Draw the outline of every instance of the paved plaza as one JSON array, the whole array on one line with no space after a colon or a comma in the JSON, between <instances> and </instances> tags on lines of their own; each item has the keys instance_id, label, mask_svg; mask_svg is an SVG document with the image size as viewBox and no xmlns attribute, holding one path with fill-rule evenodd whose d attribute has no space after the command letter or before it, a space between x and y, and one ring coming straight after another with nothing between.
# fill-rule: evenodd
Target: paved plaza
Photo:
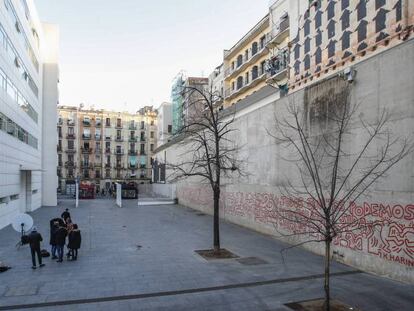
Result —
<instances>
[{"instance_id":1,"label":"paved plaza","mask_svg":"<svg viewBox=\"0 0 414 311\"><path fill-rule=\"evenodd\" d=\"M242 260L233 259L206 261L193 252L211 247L212 239L212 217L177 205L137 206L137 201L123 201L123 208L117 208L112 200L81 201L79 208L73 209L73 200L61 200L58 208L42 208L32 214L36 225L44 238L43 246L49 248L49 220L61 214L65 207L69 207L74 222L79 224L82 234L82 245L77 262L58 262L45 257L46 267L32 271L29 248L25 246L18 250L14 247L20 236L10 226L0 231L0 260L14 268L0 275L0 310L30 309L35 310L232 310L277 311L290 310L283 305L288 302L323 297L323 258L301 249L294 249L286 253L283 261L280 251L285 245L272 238L232 224L222 222L221 228L222 246L239 255ZM338 263L333 263L332 287L333 297L364 310L405 311L414 311L414 286L401 283L365 273Z\"/></svg>"}]
</instances>

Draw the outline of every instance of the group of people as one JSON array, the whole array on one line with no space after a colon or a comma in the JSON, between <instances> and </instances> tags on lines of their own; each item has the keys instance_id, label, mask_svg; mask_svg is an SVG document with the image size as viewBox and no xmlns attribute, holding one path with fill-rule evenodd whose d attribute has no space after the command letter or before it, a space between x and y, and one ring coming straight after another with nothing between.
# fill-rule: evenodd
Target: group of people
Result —
<instances>
[{"instance_id":1,"label":"group of people","mask_svg":"<svg viewBox=\"0 0 414 311\"><path fill-rule=\"evenodd\" d=\"M68 208L62 213L61 218L55 218L51 220L50 236L51 254L53 259L57 259L57 262L63 262L64 248L67 237L68 242L67 245L68 251L66 255L69 261L77 260L78 254L78 250L81 245L81 234L77 224L73 223ZM36 254L38 259L39 267L43 267L45 265L42 261L42 253L40 245L43 240L41 234L37 231L36 227L33 227L31 232L28 236L27 240L30 245L32 260L32 269L36 269Z\"/></svg>"}]
</instances>

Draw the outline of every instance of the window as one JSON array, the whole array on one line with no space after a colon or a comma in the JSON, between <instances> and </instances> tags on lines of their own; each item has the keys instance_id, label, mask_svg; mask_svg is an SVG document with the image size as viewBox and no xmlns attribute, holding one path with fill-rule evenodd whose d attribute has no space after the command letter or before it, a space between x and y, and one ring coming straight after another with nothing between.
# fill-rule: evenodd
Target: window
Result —
<instances>
[{"instance_id":1,"label":"window","mask_svg":"<svg viewBox=\"0 0 414 311\"><path fill-rule=\"evenodd\" d=\"M74 128L72 127L68 127L68 133L69 135L73 135L74 133Z\"/></svg>"},{"instance_id":2,"label":"window","mask_svg":"<svg viewBox=\"0 0 414 311\"><path fill-rule=\"evenodd\" d=\"M106 149L110 149L110 142L105 142L105 147Z\"/></svg>"},{"instance_id":3,"label":"window","mask_svg":"<svg viewBox=\"0 0 414 311\"><path fill-rule=\"evenodd\" d=\"M101 118L100 117L96 117L95 121L95 125L97 126L101 126Z\"/></svg>"},{"instance_id":4,"label":"window","mask_svg":"<svg viewBox=\"0 0 414 311\"><path fill-rule=\"evenodd\" d=\"M140 140L143 141L145 141L145 132L141 132L140 136Z\"/></svg>"},{"instance_id":5,"label":"window","mask_svg":"<svg viewBox=\"0 0 414 311\"><path fill-rule=\"evenodd\" d=\"M248 56L248 50L245 50L245 56L244 54L245 61L247 61L249 57Z\"/></svg>"},{"instance_id":6,"label":"window","mask_svg":"<svg viewBox=\"0 0 414 311\"><path fill-rule=\"evenodd\" d=\"M255 80L258 76L258 67L256 66L254 66L252 70L252 81Z\"/></svg>"},{"instance_id":7,"label":"window","mask_svg":"<svg viewBox=\"0 0 414 311\"><path fill-rule=\"evenodd\" d=\"M74 149L74 140L68 140L68 149Z\"/></svg>"},{"instance_id":8,"label":"window","mask_svg":"<svg viewBox=\"0 0 414 311\"><path fill-rule=\"evenodd\" d=\"M252 56L256 54L257 54L258 50L258 43L256 42L255 41L252 45Z\"/></svg>"},{"instance_id":9,"label":"window","mask_svg":"<svg viewBox=\"0 0 414 311\"><path fill-rule=\"evenodd\" d=\"M151 120L150 125L153 126L154 124L154 120Z\"/></svg>"},{"instance_id":10,"label":"window","mask_svg":"<svg viewBox=\"0 0 414 311\"><path fill-rule=\"evenodd\" d=\"M249 82L249 72L246 72L245 77L245 84L247 85Z\"/></svg>"},{"instance_id":11,"label":"window","mask_svg":"<svg viewBox=\"0 0 414 311\"><path fill-rule=\"evenodd\" d=\"M243 87L243 77L239 76L237 79L237 88L238 90Z\"/></svg>"},{"instance_id":12,"label":"window","mask_svg":"<svg viewBox=\"0 0 414 311\"><path fill-rule=\"evenodd\" d=\"M60 127L58 127L58 137L61 138L62 138L62 128Z\"/></svg>"},{"instance_id":13,"label":"window","mask_svg":"<svg viewBox=\"0 0 414 311\"><path fill-rule=\"evenodd\" d=\"M117 119L117 125L116 123L117 127L122 127L122 122L120 118Z\"/></svg>"},{"instance_id":14,"label":"window","mask_svg":"<svg viewBox=\"0 0 414 311\"><path fill-rule=\"evenodd\" d=\"M145 129L145 122L143 121L141 121L141 129Z\"/></svg>"},{"instance_id":15,"label":"window","mask_svg":"<svg viewBox=\"0 0 414 311\"><path fill-rule=\"evenodd\" d=\"M121 137L121 130L117 130L117 139L120 139Z\"/></svg>"},{"instance_id":16,"label":"window","mask_svg":"<svg viewBox=\"0 0 414 311\"><path fill-rule=\"evenodd\" d=\"M109 126L110 128L111 124L110 118L106 118L105 124L108 128Z\"/></svg>"},{"instance_id":17,"label":"window","mask_svg":"<svg viewBox=\"0 0 414 311\"><path fill-rule=\"evenodd\" d=\"M238 55L237 60L237 67L240 67L241 66L243 62L243 58L242 55Z\"/></svg>"},{"instance_id":18,"label":"window","mask_svg":"<svg viewBox=\"0 0 414 311\"><path fill-rule=\"evenodd\" d=\"M232 87L231 87L234 92L235 88L235 83L233 80L232 85Z\"/></svg>"},{"instance_id":19,"label":"window","mask_svg":"<svg viewBox=\"0 0 414 311\"><path fill-rule=\"evenodd\" d=\"M172 133L172 125L168 125L168 133Z\"/></svg>"},{"instance_id":20,"label":"window","mask_svg":"<svg viewBox=\"0 0 414 311\"><path fill-rule=\"evenodd\" d=\"M266 41L266 36L262 36L260 39L260 49L263 49L265 47Z\"/></svg>"},{"instance_id":21,"label":"window","mask_svg":"<svg viewBox=\"0 0 414 311\"><path fill-rule=\"evenodd\" d=\"M152 130L150 133L150 138L154 138L154 132Z\"/></svg>"},{"instance_id":22,"label":"window","mask_svg":"<svg viewBox=\"0 0 414 311\"><path fill-rule=\"evenodd\" d=\"M140 152L141 154L145 154L145 146L146 145L142 144L140 146Z\"/></svg>"},{"instance_id":23,"label":"window","mask_svg":"<svg viewBox=\"0 0 414 311\"><path fill-rule=\"evenodd\" d=\"M260 65L260 75L263 75L265 72L266 61L262 61Z\"/></svg>"},{"instance_id":24,"label":"window","mask_svg":"<svg viewBox=\"0 0 414 311\"><path fill-rule=\"evenodd\" d=\"M150 144L150 151L153 152L154 150L154 144Z\"/></svg>"}]
</instances>

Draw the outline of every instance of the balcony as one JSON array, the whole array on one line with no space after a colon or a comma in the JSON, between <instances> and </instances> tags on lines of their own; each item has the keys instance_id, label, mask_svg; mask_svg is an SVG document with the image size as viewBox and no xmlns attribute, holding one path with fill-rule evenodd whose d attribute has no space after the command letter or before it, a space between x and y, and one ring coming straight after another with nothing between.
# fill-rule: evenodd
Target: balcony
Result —
<instances>
[{"instance_id":1,"label":"balcony","mask_svg":"<svg viewBox=\"0 0 414 311\"><path fill-rule=\"evenodd\" d=\"M81 164L81 168L91 169L92 167L91 163L87 162L83 162L82 160Z\"/></svg>"},{"instance_id":2,"label":"balcony","mask_svg":"<svg viewBox=\"0 0 414 311\"><path fill-rule=\"evenodd\" d=\"M95 122L95 127L102 127L102 122L98 121Z\"/></svg>"},{"instance_id":3,"label":"balcony","mask_svg":"<svg viewBox=\"0 0 414 311\"><path fill-rule=\"evenodd\" d=\"M284 18L282 18L278 25L273 26L271 37L268 44L271 48L272 47L276 46L282 43L289 35L289 30L290 24L288 15Z\"/></svg>"},{"instance_id":4,"label":"balcony","mask_svg":"<svg viewBox=\"0 0 414 311\"><path fill-rule=\"evenodd\" d=\"M147 168L146 167L146 165L144 164L140 164L140 168L143 169Z\"/></svg>"},{"instance_id":5,"label":"balcony","mask_svg":"<svg viewBox=\"0 0 414 311\"><path fill-rule=\"evenodd\" d=\"M138 138L137 140L137 137L131 137L130 135L129 140L129 142L137 142Z\"/></svg>"},{"instance_id":6,"label":"balcony","mask_svg":"<svg viewBox=\"0 0 414 311\"><path fill-rule=\"evenodd\" d=\"M103 137L99 134L95 134L95 140L101 140L101 137Z\"/></svg>"},{"instance_id":7,"label":"balcony","mask_svg":"<svg viewBox=\"0 0 414 311\"><path fill-rule=\"evenodd\" d=\"M102 153L102 149L100 148L95 148L95 154L101 154Z\"/></svg>"},{"instance_id":8,"label":"balcony","mask_svg":"<svg viewBox=\"0 0 414 311\"><path fill-rule=\"evenodd\" d=\"M81 150L82 154L90 154L94 151L92 150L94 149L90 148L81 147Z\"/></svg>"},{"instance_id":9,"label":"balcony","mask_svg":"<svg viewBox=\"0 0 414 311\"><path fill-rule=\"evenodd\" d=\"M115 139L116 142L123 142L124 141L122 136L117 136Z\"/></svg>"},{"instance_id":10,"label":"balcony","mask_svg":"<svg viewBox=\"0 0 414 311\"><path fill-rule=\"evenodd\" d=\"M95 162L94 165L95 168L101 168L102 167L102 163L100 162Z\"/></svg>"},{"instance_id":11,"label":"balcony","mask_svg":"<svg viewBox=\"0 0 414 311\"><path fill-rule=\"evenodd\" d=\"M112 138L110 135L108 136L109 135L105 136L105 140L107 141L110 141Z\"/></svg>"},{"instance_id":12,"label":"balcony","mask_svg":"<svg viewBox=\"0 0 414 311\"><path fill-rule=\"evenodd\" d=\"M117 129L123 129L123 128L122 124L118 123L117 123L115 127Z\"/></svg>"},{"instance_id":13,"label":"balcony","mask_svg":"<svg viewBox=\"0 0 414 311\"><path fill-rule=\"evenodd\" d=\"M128 168L133 170L137 169L137 165L135 164L133 164L129 163Z\"/></svg>"},{"instance_id":14,"label":"balcony","mask_svg":"<svg viewBox=\"0 0 414 311\"><path fill-rule=\"evenodd\" d=\"M109 163L105 163L105 168L111 168L111 164Z\"/></svg>"},{"instance_id":15,"label":"balcony","mask_svg":"<svg viewBox=\"0 0 414 311\"><path fill-rule=\"evenodd\" d=\"M111 153L111 149L109 148L105 148L105 154L110 154Z\"/></svg>"},{"instance_id":16,"label":"balcony","mask_svg":"<svg viewBox=\"0 0 414 311\"><path fill-rule=\"evenodd\" d=\"M235 97L239 94L255 86L265 79L266 77L266 71L262 70L259 70L259 72L256 77L253 78L246 83L240 84L242 85L237 85L237 88L233 89L229 88L225 90L225 99L229 100Z\"/></svg>"},{"instance_id":17,"label":"balcony","mask_svg":"<svg viewBox=\"0 0 414 311\"><path fill-rule=\"evenodd\" d=\"M65 163L65 167L66 167L69 168L67 167L75 168L76 166L76 164L72 161L66 161Z\"/></svg>"},{"instance_id":18,"label":"balcony","mask_svg":"<svg viewBox=\"0 0 414 311\"><path fill-rule=\"evenodd\" d=\"M135 150L129 150L128 154L130 155L134 155L132 156L137 155L137 151Z\"/></svg>"},{"instance_id":19,"label":"balcony","mask_svg":"<svg viewBox=\"0 0 414 311\"><path fill-rule=\"evenodd\" d=\"M67 139L75 139L76 137L76 135L72 133L73 134L69 134L69 132L66 136Z\"/></svg>"},{"instance_id":20,"label":"balcony","mask_svg":"<svg viewBox=\"0 0 414 311\"><path fill-rule=\"evenodd\" d=\"M287 78L288 58L288 50L284 50L280 52L275 56L268 61L267 72L267 82L270 83L275 83L284 79Z\"/></svg>"},{"instance_id":21,"label":"balcony","mask_svg":"<svg viewBox=\"0 0 414 311\"><path fill-rule=\"evenodd\" d=\"M75 149L71 148L73 149L66 149L65 152L69 154L72 154L76 153L76 149Z\"/></svg>"},{"instance_id":22,"label":"balcony","mask_svg":"<svg viewBox=\"0 0 414 311\"><path fill-rule=\"evenodd\" d=\"M114 169L124 169L124 168L123 164L119 163L118 163L114 165Z\"/></svg>"},{"instance_id":23,"label":"balcony","mask_svg":"<svg viewBox=\"0 0 414 311\"><path fill-rule=\"evenodd\" d=\"M67 125L70 126L75 126L75 121L73 120L68 119L67 121Z\"/></svg>"},{"instance_id":24,"label":"balcony","mask_svg":"<svg viewBox=\"0 0 414 311\"><path fill-rule=\"evenodd\" d=\"M82 137L83 140L91 140L91 136L89 135L87 135L83 134Z\"/></svg>"},{"instance_id":25,"label":"balcony","mask_svg":"<svg viewBox=\"0 0 414 311\"><path fill-rule=\"evenodd\" d=\"M111 127L111 124L106 122L105 125L105 127Z\"/></svg>"},{"instance_id":26,"label":"balcony","mask_svg":"<svg viewBox=\"0 0 414 311\"><path fill-rule=\"evenodd\" d=\"M146 154L146 152L144 151L140 151L140 155L143 156L147 155Z\"/></svg>"},{"instance_id":27,"label":"balcony","mask_svg":"<svg viewBox=\"0 0 414 311\"><path fill-rule=\"evenodd\" d=\"M124 155L124 150L122 149L116 149L115 151L114 149L114 154L117 155Z\"/></svg>"},{"instance_id":28,"label":"balcony","mask_svg":"<svg viewBox=\"0 0 414 311\"><path fill-rule=\"evenodd\" d=\"M145 142L146 141L146 137L140 137L140 140L141 142Z\"/></svg>"},{"instance_id":29,"label":"balcony","mask_svg":"<svg viewBox=\"0 0 414 311\"><path fill-rule=\"evenodd\" d=\"M63 165L62 161L59 161L58 163L58 167L62 167Z\"/></svg>"},{"instance_id":30,"label":"balcony","mask_svg":"<svg viewBox=\"0 0 414 311\"><path fill-rule=\"evenodd\" d=\"M267 49L266 46L270 40L271 38L269 34L267 34L263 43L258 43L258 45L256 49L254 49L250 48L247 55L244 54L242 57L242 61L236 64L237 65L233 68L227 68L224 73L225 79L226 80L227 80L232 76L237 75L244 71L248 66L254 63L267 53Z\"/></svg>"},{"instance_id":31,"label":"balcony","mask_svg":"<svg viewBox=\"0 0 414 311\"><path fill-rule=\"evenodd\" d=\"M128 128L130 129L128 130L136 130L137 128L138 127L134 124L130 124Z\"/></svg>"},{"instance_id":32,"label":"balcony","mask_svg":"<svg viewBox=\"0 0 414 311\"><path fill-rule=\"evenodd\" d=\"M58 144L57 148L57 152L62 152L62 146L59 146Z\"/></svg>"},{"instance_id":33,"label":"balcony","mask_svg":"<svg viewBox=\"0 0 414 311\"><path fill-rule=\"evenodd\" d=\"M91 125L90 121L86 121L84 120L82 124L83 124L84 127L90 127Z\"/></svg>"}]
</instances>

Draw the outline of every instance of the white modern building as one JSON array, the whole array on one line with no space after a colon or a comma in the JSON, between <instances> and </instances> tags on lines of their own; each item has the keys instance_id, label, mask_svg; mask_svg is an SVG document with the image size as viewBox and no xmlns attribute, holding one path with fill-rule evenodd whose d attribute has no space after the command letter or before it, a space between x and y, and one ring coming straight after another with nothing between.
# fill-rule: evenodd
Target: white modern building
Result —
<instances>
[{"instance_id":1,"label":"white modern building","mask_svg":"<svg viewBox=\"0 0 414 311\"><path fill-rule=\"evenodd\" d=\"M172 104L168 102L163 102L157 110L158 112L157 118L158 132L158 146L162 145L168 142L172 134Z\"/></svg>"},{"instance_id":2,"label":"white modern building","mask_svg":"<svg viewBox=\"0 0 414 311\"><path fill-rule=\"evenodd\" d=\"M0 161L0 228L7 226L18 212L31 212L42 206L55 206L57 202L56 194L57 182L57 156L56 152L57 140L56 126L57 118L58 88L58 50L59 32L56 25L40 23L33 0L5 0L0 2Z\"/></svg>"}]
</instances>

